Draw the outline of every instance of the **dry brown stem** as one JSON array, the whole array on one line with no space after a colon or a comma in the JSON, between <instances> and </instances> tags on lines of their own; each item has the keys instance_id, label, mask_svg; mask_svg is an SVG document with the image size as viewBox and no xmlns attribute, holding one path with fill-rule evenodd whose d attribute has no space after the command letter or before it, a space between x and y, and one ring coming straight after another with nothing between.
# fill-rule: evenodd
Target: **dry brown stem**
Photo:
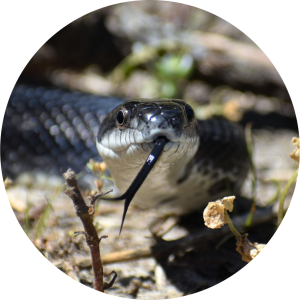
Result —
<instances>
[{"instance_id":1,"label":"dry brown stem","mask_svg":"<svg viewBox=\"0 0 300 300\"><path fill-rule=\"evenodd\" d=\"M99 244L102 238L99 239L98 235L92 221L92 219L89 213L89 208L86 204L80 192L77 182L76 178L76 174L70 169L65 173L63 175L66 181L66 185L67 187L65 192L72 200L74 204L75 210L77 215L81 220L85 231L76 233L78 234L84 234L86 238L87 245L89 246L91 254L93 271L94 271L94 289L103 292L106 287L112 285L116 277L113 278L112 283L104 285L103 278L103 266L101 261Z\"/></svg>"}]
</instances>

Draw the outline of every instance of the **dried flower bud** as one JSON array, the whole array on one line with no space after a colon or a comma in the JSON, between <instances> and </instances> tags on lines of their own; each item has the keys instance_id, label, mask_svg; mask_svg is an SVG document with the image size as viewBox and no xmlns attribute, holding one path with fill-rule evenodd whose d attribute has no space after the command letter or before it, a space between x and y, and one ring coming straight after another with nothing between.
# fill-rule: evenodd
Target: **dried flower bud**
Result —
<instances>
[{"instance_id":1,"label":"dried flower bud","mask_svg":"<svg viewBox=\"0 0 300 300\"><path fill-rule=\"evenodd\" d=\"M101 190L103 186L103 182L100 180L95 180L94 183L97 190L100 191Z\"/></svg>"},{"instance_id":2,"label":"dried flower bud","mask_svg":"<svg viewBox=\"0 0 300 300\"><path fill-rule=\"evenodd\" d=\"M227 210L231 212L233 209L233 202L235 198L235 196L231 196L229 197L225 197L221 200L218 200L214 202L209 202L207 206L204 211L203 215L205 223L206 226L212 229L215 229L220 228L225 224L227 223L224 211Z\"/></svg>"},{"instance_id":3,"label":"dried flower bud","mask_svg":"<svg viewBox=\"0 0 300 300\"><path fill-rule=\"evenodd\" d=\"M292 144L293 144L297 147L290 155L291 158L295 160L295 161L299 163L300 157L300 142L298 138L294 137L292 140Z\"/></svg>"},{"instance_id":4,"label":"dried flower bud","mask_svg":"<svg viewBox=\"0 0 300 300\"><path fill-rule=\"evenodd\" d=\"M96 162L95 165L96 172L97 171L101 173L103 173L107 168L107 166L105 162Z\"/></svg>"},{"instance_id":5,"label":"dried flower bud","mask_svg":"<svg viewBox=\"0 0 300 300\"><path fill-rule=\"evenodd\" d=\"M107 169L106 163L104 162L96 162L92 159L90 159L88 165L87 163L87 167L93 171L93 172L97 172L102 173Z\"/></svg>"},{"instance_id":6,"label":"dried flower bud","mask_svg":"<svg viewBox=\"0 0 300 300\"><path fill-rule=\"evenodd\" d=\"M237 247L236 249L242 256L242 260L246 262L249 262L260 253L265 246L264 244L252 243L247 239L248 235L249 234L246 234L237 239L237 244L236 242Z\"/></svg>"}]
</instances>

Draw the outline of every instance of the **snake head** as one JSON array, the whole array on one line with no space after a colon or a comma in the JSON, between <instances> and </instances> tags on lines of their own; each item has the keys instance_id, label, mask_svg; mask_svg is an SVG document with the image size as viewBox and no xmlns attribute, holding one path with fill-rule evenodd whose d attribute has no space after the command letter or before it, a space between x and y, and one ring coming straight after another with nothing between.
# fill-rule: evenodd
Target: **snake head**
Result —
<instances>
[{"instance_id":1,"label":"snake head","mask_svg":"<svg viewBox=\"0 0 300 300\"><path fill-rule=\"evenodd\" d=\"M111 173L119 190L123 194L119 197L109 199L114 201L119 200L125 200L124 211L122 225L129 205L134 196L141 187L142 193L155 193L149 190L151 184L149 180L149 186L141 186L153 167L157 162L158 167L156 167L157 172L163 172L167 175L170 165L175 165L180 166L185 164L194 156L199 144L199 137L197 133L197 123L192 108L182 100L156 99L138 99L128 101L114 109L104 120L100 127L97 139L97 147L100 154L106 162ZM148 164L149 160L152 164Z\"/></svg>"}]
</instances>

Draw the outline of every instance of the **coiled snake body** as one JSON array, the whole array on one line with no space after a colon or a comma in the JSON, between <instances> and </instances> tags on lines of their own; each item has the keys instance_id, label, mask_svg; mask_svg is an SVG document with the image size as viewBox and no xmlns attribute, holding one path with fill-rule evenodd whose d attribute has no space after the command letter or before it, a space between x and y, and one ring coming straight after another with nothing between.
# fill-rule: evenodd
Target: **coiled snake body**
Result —
<instances>
[{"instance_id":1,"label":"coiled snake body","mask_svg":"<svg viewBox=\"0 0 300 300\"><path fill-rule=\"evenodd\" d=\"M236 125L221 119L214 119L203 121L197 121L190 106L180 100L157 99L153 100L132 100L124 103L118 98L96 96L77 92L70 92L55 88L18 85L13 91L7 107L2 128L1 148L2 170L5 176L13 176L25 170L36 168L46 170L70 167L76 171L81 171L90 158L97 158L96 145L102 157L106 161L120 193L124 193L147 158L157 138L163 136L167 140L160 158L134 198L134 203L144 207L159 205L186 211L202 208L207 201L238 192L248 172L249 162L243 131Z\"/></svg>"}]
</instances>

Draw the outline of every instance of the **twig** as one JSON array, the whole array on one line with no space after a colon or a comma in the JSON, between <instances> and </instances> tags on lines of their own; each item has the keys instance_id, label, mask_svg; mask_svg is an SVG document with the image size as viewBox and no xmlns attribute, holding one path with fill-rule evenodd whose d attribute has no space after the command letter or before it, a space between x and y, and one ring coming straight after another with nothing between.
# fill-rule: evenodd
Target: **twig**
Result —
<instances>
[{"instance_id":1,"label":"twig","mask_svg":"<svg viewBox=\"0 0 300 300\"><path fill-rule=\"evenodd\" d=\"M103 255L102 258L104 264L108 264L111 263L128 261L135 260L141 258L146 258L151 256L152 254L151 248L147 247L146 248L136 249L127 250L123 251L115 252Z\"/></svg>"},{"instance_id":2,"label":"twig","mask_svg":"<svg viewBox=\"0 0 300 300\"><path fill-rule=\"evenodd\" d=\"M91 204L90 202L88 213L89 211L89 215L93 215L95 212L95 204L98 199L103 196L108 194L109 193L113 191L112 189L108 190L107 192L99 193L95 195L89 195L87 199L91 201Z\"/></svg>"},{"instance_id":3,"label":"twig","mask_svg":"<svg viewBox=\"0 0 300 300\"><path fill-rule=\"evenodd\" d=\"M104 290L108 289L112 287L117 277L117 273L114 271L113 271L108 274L104 274L105 276L109 276L113 274L114 274L114 275L111 281L108 283L105 282L104 285Z\"/></svg>"},{"instance_id":4,"label":"twig","mask_svg":"<svg viewBox=\"0 0 300 300\"><path fill-rule=\"evenodd\" d=\"M89 213L89 208L86 204L80 192L77 182L76 178L76 174L70 169L65 173L63 175L66 181L67 188L65 192L72 200L75 208L76 214L81 220L85 231L77 232L76 235L80 234L84 234L86 237L86 242L90 249L92 261L92 265L94 273L94 289L99 291L104 292L103 274L103 268L100 255L100 249L99 244L101 240L98 236Z\"/></svg>"}]
</instances>

